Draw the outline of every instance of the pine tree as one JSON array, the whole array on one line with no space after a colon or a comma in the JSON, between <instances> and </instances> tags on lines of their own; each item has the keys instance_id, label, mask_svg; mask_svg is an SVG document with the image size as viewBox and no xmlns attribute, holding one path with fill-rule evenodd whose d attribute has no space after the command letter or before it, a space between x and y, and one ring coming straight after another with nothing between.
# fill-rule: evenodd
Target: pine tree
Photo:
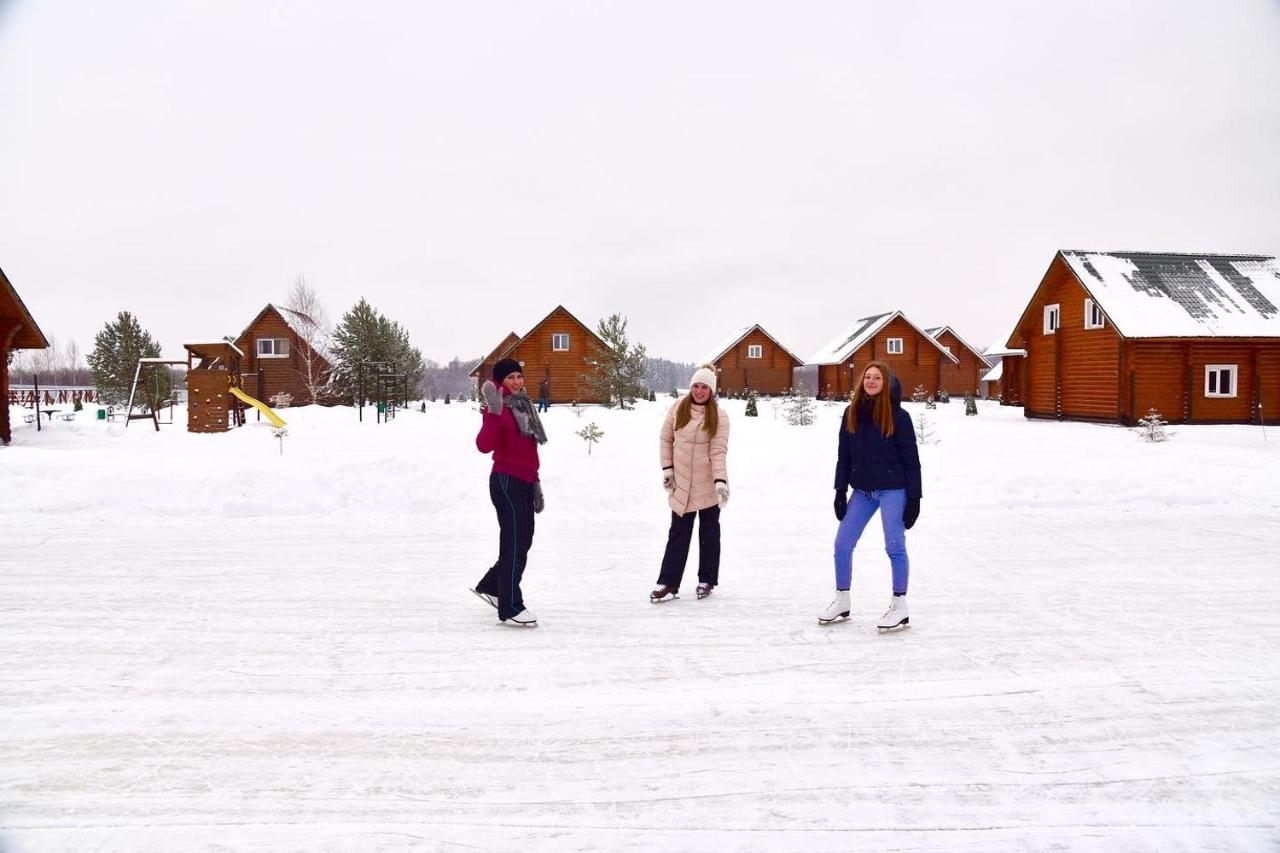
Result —
<instances>
[{"instance_id":1,"label":"pine tree","mask_svg":"<svg viewBox=\"0 0 1280 853\"><path fill-rule=\"evenodd\" d=\"M600 430L594 422L590 422L581 430L576 433L586 441L588 448L588 454L591 454L592 445L600 440L604 436L604 432Z\"/></svg>"},{"instance_id":2,"label":"pine tree","mask_svg":"<svg viewBox=\"0 0 1280 853\"><path fill-rule=\"evenodd\" d=\"M747 405L744 414L747 417L758 417L757 396L756 392L750 391L747 397Z\"/></svg>"},{"instance_id":3,"label":"pine tree","mask_svg":"<svg viewBox=\"0 0 1280 853\"><path fill-rule=\"evenodd\" d=\"M937 403L948 404L950 400L950 396L948 391L944 389L939 390L937 397Z\"/></svg>"},{"instance_id":4,"label":"pine tree","mask_svg":"<svg viewBox=\"0 0 1280 853\"><path fill-rule=\"evenodd\" d=\"M625 410L646 394L644 385L646 359L644 346L640 344L631 345L626 335L627 319L616 313L598 322L597 333L607 346L587 361L592 367L586 377L589 387L602 399L607 408L618 407Z\"/></svg>"},{"instance_id":5,"label":"pine tree","mask_svg":"<svg viewBox=\"0 0 1280 853\"><path fill-rule=\"evenodd\" d=\"M919 444L928 445L938 444L940 440L937 436L936 428L928 415L921 411L919 416L917 428L917 440Z\"/></svg>"},{"instance_id":6,"label":"pine tree","mask_svg":"<svg viewBox=\"0 0 1280 853\"><path fill-rule=\"evenodd\" d=\"M93 350L87 356L100 402L109 405L123 405L128 403L135 373L140 358L160 358L160 346L129 311L119 312L115 321L107 323L95 337ZM158 366L144 371L140 383L141 399L153 412L170 397L171 378L168 370Z\"/></svg>"},{"instance_id":7,"label":"pine tree","mask_svg":"<svg viewBox=\"0 0 1280 853\"><path fill-rule=\"evenodd\" d=\"M927 397L927 394L922 384L918 384L913 391L911 398L912 402L920 403L925 401Z\"/></svg>"},{"instance_id":8,"label":"pine tree","mask_svg":"<svg viewBox=\"0 0 1280 853\"><path fill-rule=\"evenodd\" d=\"M1153 443L1167 441L1172 437L1172 433L1167 430L1168 422L1164 420L1158 410L1152 406L1146 416L1138 420L1139 435L1146 441Z\"/></svg>"},{"instance_id":9,"label":"pine tree","mask_svg":"<svg viewBox=\"0 0 1280 853\"><path fill-rule=\"evenodd\" d=\"M784 417L790 425L811 425L815 419L815 414L812 396L806 386L802 385L792 390L791 395L784 406L785 412Z\"/></svg>"},{"instance_id":10,"label":"pine tree","mask_svg":"<svg viewBox=\"0 0 1280 853\"><path fill-rule=\"evenodd\" d=\"M345 314L333 334L333 352L335 359L335 382L349 399L355 400L359 377L363 371L365 399L369 399L376 390L373 377L380 372L400 375L395 386L403 393L405 379L409 388L417 388L425 369L425 364L420 351L412 346L406 330L374 309L363 297L352 309Z\"/></svg>"},{"instance_id":11,"label":"pine tree","mask_svg":"<svg viewBox=\"0 0 1280 853\"><path fill-rule=\"evenodd\" d=\"M971 393L966 393L964 397L965 411L965 416L976 416L978 413L975 396Z\"/></svg>"}]
</instances>

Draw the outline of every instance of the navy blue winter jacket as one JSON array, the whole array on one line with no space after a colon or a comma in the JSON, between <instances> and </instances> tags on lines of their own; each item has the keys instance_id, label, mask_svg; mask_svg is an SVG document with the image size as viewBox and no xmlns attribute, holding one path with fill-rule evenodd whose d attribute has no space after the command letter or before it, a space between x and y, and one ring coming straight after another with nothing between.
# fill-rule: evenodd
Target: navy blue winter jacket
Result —
<instances>
[{"instance_id":1,"label":"navy blue winter jacket","mask_svg":"<svg viewBox=\"0 0 1280 853\"><path fill-rule=\"evenodd\" d=\"M895 430L893 437L884 437L874 422L869 407L864 405L857 415L858 430L851 434L846 429L848 407L840 419L838 460L835 473L835 489L843 495L850 485L855 489L868 491L905 488L907 498L922 498L921 470L915 433L911 416L901 408L901 386L896 377L892 379L890 391Z\"/></svg>"}]
</instances>

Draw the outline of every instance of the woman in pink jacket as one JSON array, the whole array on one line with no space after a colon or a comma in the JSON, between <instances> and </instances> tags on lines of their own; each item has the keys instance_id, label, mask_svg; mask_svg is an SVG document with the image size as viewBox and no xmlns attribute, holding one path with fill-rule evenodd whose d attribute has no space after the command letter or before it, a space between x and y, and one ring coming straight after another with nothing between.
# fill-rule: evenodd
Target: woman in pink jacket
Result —
<instances>
[{"instance_id":1,"label":"woman in pink jacket","mask_svg":"<svg viewBox=\"0 0 1280 853\"><path fill-rule=\"evenodd\" d=\"M669 410L663 422L659 445L664 487L672 513L668 539L656 588L649 594L652 603L668 602L676 598L685 569L695 518L699 524L699 562L697 596L700 600L710 595L718 583L720 548L719 512L730 499L726 463L729 433L729 419L718 407L715 399L716 375L712 368L704 365L692 375L690 393Z\"/></svg>"}]
</instances>

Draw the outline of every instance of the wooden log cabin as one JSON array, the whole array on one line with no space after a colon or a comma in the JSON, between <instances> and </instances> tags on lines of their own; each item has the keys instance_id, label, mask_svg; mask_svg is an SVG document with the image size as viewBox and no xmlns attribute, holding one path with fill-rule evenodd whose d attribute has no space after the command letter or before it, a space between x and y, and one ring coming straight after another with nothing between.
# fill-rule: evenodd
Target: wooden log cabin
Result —
<instances>
[{"instance_id":1,"label":"wooden log cabin","mask_svg":"<svg viewBox=\"0 0 1280 853\"><path fill-rule=\"evenodd\" d=\"M880 360L887 362L902 386L903 399L908 399L919 385L929 394L935 394L941 386L943 365L959 365L959 359L925 331L913 323L900 311L860 318L846 328L812 356L808 363L817 365L818 397L824 399L847 399L850 395L854 384L869 361Z\"/></svg>"},{"instance_id":2,"label":"wooden log cabin","mask_svg":"<svg viewBox=\"0 0 1280 853\"><path fill-rule=\"evenodd\" d=\"M499 359L520 340L520 336L513 331L504 338L501 343L476 365L469 375L478 389L483 382L491 378L493 369ZM536 387L530 391L532 396L537 397Z\"/></svg>"},{"instance_id":3,"label":"wooden log cabin","mask_svg":"<svg viewBox=\"0 0 1280 853\"><path fill-rule=\"evenodd\" d=\"M267 304L234 341L237 350L243 352L242 371L244 392L269 405L280 394L291 395L291 405L333 402L323 393L333 370L334 359L319 342L314 323L304 315L282 306Z\"/></svg>"},{"instance_id":4,"label":"wooden log cabin","mask_svg":"<svg viewBox=\"0 0 1280 853\"><path fill-rule=\"evenodd\" d=\"M11 352L20 349L47 349L49 343L5 274L0 269L0 444L8 445L12 439L9 411L10 385L8 362Z\"/></svg>"},{"instance_id":5,"label":"wooden log cabin","mask_svg":"<svg viewBox=\"0 0 1280 853\"><path fill-rule=\"evenodd\" d=\"M925 332L955 357L957 363L942 361L938 390L944 390L951 396L961 396L972 393L976 396L981 396L981 384L985 375L990 371L992 366L981 351L967 343L949 326L926 328Z\"/></svg>"},{"instance_id":6,"label":"wooden log cabin","mask_svg":"<svg viewBox=\"0 0 1280 853\"><path fill-rule=\"evenodd\" d=\"M1003 376L1004 404L1024 406L1025 416L1133 424L1154 408L1171 423L1280 423L1280 264L1271 256L1070 251L1058 251L1007 341Z\"/></svg>"},{"instance_id":7,"label":"wooden log cabin","mask_svg":"<svg viewBox=\"0 0 1280 853\"><path fill-rule=\"evenodd\" d=\"M557 306L527 333L507 346L496 350L471 372L478 385L490 379L493 366L501 358L512 358L521 363L529 395L537 400L540 384L545 380L549 382L549 403L600 403L604 400L592 390L586 378L592 369L590 364L608 347L600 337L562 306Z\"/></svg>"},{"instance_id":8,"label":"wooden log cabin","mask_svg":"<svg viewBox=\"0 0 1280 853\"><path fill-rule=\"evenodd\" d=\"M782 395L794 386L793 371L804 363L757 323L737 330L707 355L700 363L712 366L717 372L717 394L736 395L748 390L767 395Z\"/></svg>"}]
</instances>

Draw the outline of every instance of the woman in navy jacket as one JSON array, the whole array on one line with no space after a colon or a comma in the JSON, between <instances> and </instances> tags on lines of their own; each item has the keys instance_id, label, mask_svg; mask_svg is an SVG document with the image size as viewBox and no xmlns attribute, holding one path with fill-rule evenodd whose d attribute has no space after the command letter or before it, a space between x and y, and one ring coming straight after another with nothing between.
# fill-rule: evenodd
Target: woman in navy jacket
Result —
<instances>
[{"instance_id":1,"label":"woman in navy jacket","mask_svg":"<svg viewBox=\"0 0 1280 853\"><path fill-rule=\"evenodd\" d=\"M892 567L893 599L877 627L884 630L909 624L906 596L909 572L905 533L918 519L922 494L921 469L912 418L901 408L901 385L883 361L872 361L865 369L841 420L835 482L835 515L840 522L835 541L836 596L819 618L819 624L833 623L848 618L853 553L863 531L878 509L880 513L886 549ZM850 486L854 489L851 502L846 493Z\"/></svg>"}]
</instances>

